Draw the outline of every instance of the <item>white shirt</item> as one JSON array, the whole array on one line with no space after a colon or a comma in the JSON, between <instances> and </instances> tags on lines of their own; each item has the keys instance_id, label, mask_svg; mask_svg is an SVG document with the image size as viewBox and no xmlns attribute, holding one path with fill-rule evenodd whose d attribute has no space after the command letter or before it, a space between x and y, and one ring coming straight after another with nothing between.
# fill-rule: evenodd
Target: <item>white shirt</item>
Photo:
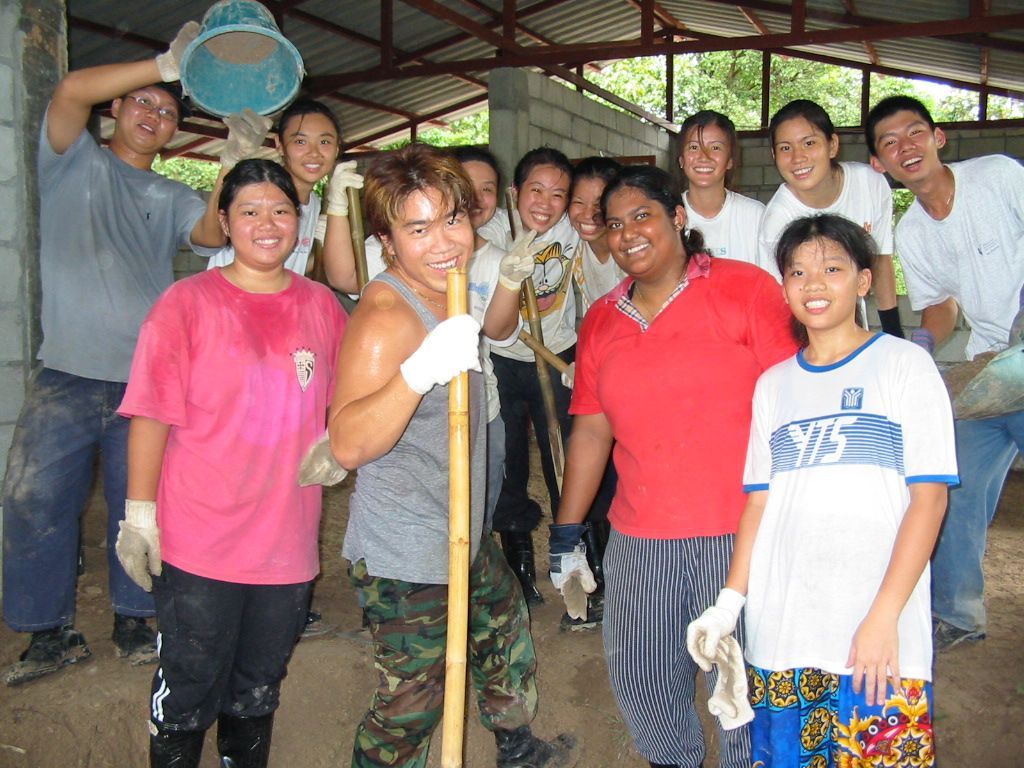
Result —
<instances>
[{"instance_id":1,"label":"white shirt","mask_svg":"<svg viewBox=\"0 0 1024 768\"><path fill-rule=\"evenodd\" d=\"M898 251L913 309L920 310L953 297L960 305L972 329L965 353L968 359L988 350L1001 350L1007 346L1010 326L1020 307L1020 296L1024 280L1024 168L1013 159L998 154L949 164L955 180L955 194L950 214L941 221L933 220L916 200L901 219L896 232Z\"/></svg>"},{"instance_id":2,"label":"white shirt","mask_svg":"<svg viewBox=\"0 0 1024 768\"><path fill-rule=\"evenodd\" d=\"M909 485L918 482L957 483L952 414L947 391L929 355L913 343L879 333L844 360L829 366L811 366L798 354L763 373L755 388L752 425L744 476L745 491L768 490L768 499L752 549L745 619L747 632L746 657L752 664L772 671L813 666L837 674L852 674L846 663L854 634L872 604L889 564L894 541L910 502ZM932 666L930 576L926 567L898 620L900 675L930 681Z\"/></svg>"},{"instance_id":3,"label":"white shirt","mask_svg":"<svg viewBox=\"0 0 1024 768\"><path fill-rule=\"evenodd\" d=\"M879 254L893 254L892 194L884 175L877 172L870 166L862 163L842 162L843 176L842 188L838 197L831 205L820 209L807 206L799 200L786 184L782 184L768 204L762 219L759 238L758 265L770 272L781 282L780 274L775 264L775 248L785 228L797 218L826 213L838 214L863 227L873 237Z\"/></svg>"},{"instance_id":4,"label":"white shirt","mask_svg":"<svg viewBox=\"0 0 1024 768\"><path fill-rule=\"evenodd\" d=\"M696 229L701 232L708 252L717 257L730 258L758 265L758 236L765 205L759 201L739 194L727 189L725 201L718 214L707 219L690 206L688 191L682 195L687 217L687 229Z\"/></svg>"}]
</instances>

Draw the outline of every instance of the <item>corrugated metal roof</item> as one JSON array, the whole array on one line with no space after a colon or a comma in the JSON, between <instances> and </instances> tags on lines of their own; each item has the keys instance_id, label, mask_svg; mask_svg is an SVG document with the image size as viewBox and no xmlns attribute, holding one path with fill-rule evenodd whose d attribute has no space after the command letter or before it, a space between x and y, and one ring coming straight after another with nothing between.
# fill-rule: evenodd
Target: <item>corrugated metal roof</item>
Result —
<instances>
[{"instance_id":1,"label":"corrugated metal roof","mask_svg":"<svg viewBox=\"0 0 1024 768\"><path fill-rule=\"evenodd\" d=\"M875 64L884 70L980 85L986 67L988 87L1024 94L1024 21L991 34L880 39L869 43L876 60L872 62L868 46L858 40L796 45L790 50L847 61L853 66ZM409 120L429 116L444 117L446 109L466 113L467 103L486 94L487 69L421 77L360 79L353 77L336 89L318 94L338 113L345 141L378 145L408 131ZM286 0L265 4L279 15L281 29L302 53L309 77L363 73L381 67L381 4L365 0ZM149 57L188 20L202 18L211 0L166 0L130 4L113 0L68 0L71 68ZM396 63L407 66L492 58L496 52L495 42L478 39L444 17L453 13L500 34L503 0L439 0L440 12L426 12L414 7L417 0L393 2L392 46ZM517 40L528 56L545 52L544 41L557 45L641 43L640 5L626 0L532 0L517 3ZM791 30L790 4L769 0L749 0L741 5L720 0L662 0L656 4L662 26L670 24L700 39L722 38L702 45L730 46L730 38L757 36L760 28L773 36L787 35ZM805 26L807 32L838 30L855 25L869 30L896 24L938 22L967 17L971 4L963 0L807 0ZM991 0L989 15L1024 14L1024 0ZM174 146L186 146L199 138L185 130L175 138ZM188 125L216 129L220 122L194 117ZM221 142L213 136L200 151L215 156ZM608 55L610 45L596 48L593 56Z\"/></svg>"}]
</instances>

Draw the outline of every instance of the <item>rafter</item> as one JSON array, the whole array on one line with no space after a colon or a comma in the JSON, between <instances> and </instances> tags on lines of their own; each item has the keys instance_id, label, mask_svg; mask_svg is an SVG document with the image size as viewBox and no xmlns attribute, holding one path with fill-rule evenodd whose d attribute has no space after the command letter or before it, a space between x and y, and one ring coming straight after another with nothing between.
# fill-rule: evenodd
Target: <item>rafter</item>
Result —
<instances>
[{"instance_id":1,"label":"rafter","mask_svg":"<svg viewBox=\"0 0 1024 768\"><path fill-rule=\"evenodd\" d=\"M416 120L411 120L396 126L392 126L367 136L362 136L357 140L342 143L342 151L347 152L354 148L369 144L409 130L416 125L435 120L450 114L470 109L487 101L487 94L475 96L453 104L434 110L427 114L422 115Z\"/></svg>"},{"instance_id":2,"label":"rafter","mask_svg":"<svg viewBox=\"0 0 1024 768\"><path fill-rule=\"evenodd\" d=\"M880 58L876 48L872 43L866 41L862 44L871 64L880 64ZM842 3L847 12L856 15L856 10L854 0L842 0Z\"/></svg>"}]
</instances>

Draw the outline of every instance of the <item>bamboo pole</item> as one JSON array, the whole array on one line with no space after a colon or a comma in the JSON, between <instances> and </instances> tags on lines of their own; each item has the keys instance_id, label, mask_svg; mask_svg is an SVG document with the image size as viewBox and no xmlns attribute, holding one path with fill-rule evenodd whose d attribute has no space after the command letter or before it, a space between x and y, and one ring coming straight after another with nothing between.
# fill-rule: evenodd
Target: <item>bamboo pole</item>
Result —
<instances>
[{"instance_id":1,"label":"bamboo pole","mask_svg":"<svg viewBox=\"0 0 1024 768\"><path fill-rule=\"evenodd\" d=\"M557 487L561 492L564 468L563 446L553 386L548 365L541 355L535 354L539 383L548 427L548 435ZM533 281L531 277L523 281L522 290L525 298L530 334L543 346L543 335L539 310Z\"/></svg>"},{"instance_id":2,"label":"bamboo pole","mask_svg":"<svg viewBox=\"0 0 1024 768\"><path fill-rule=\"evenodd\" d=\"M519 332L519 340L525 344L538 356L544 359L547 363L553 367L561 374L566 374L570 371L570 366L547 347L535 339L530 333L524 329Z\"/></svg>"},{"instance_id":3,"label":"bamboo pole","mask_svg":"<svg viewBox=\"0 0 1024 768\"><path fill-rule=\"evenodd\" d=\"M365 251L365 234L359 190L353 187L348 187L346 191L349 204L349 219L356 273L358 291L361 292L369 280Z\"/></svg>"},{"instance_id":4,"label":"bamboo pole","mask_svg":"<svg viewBox=\"0 0 1024 768\"><path fill-rule=\"evenodd\" d=\"M449 386L449 499L450 503L448 613L445 687L442 729L442 768L461 768L463 761L469 598L470 477L469 448L469 401L468 374L464 372L453 378ZM447 295L449 317L466 313L468 301L466 269L453 269L448 272Z\"/></svg>"}]
</instances>

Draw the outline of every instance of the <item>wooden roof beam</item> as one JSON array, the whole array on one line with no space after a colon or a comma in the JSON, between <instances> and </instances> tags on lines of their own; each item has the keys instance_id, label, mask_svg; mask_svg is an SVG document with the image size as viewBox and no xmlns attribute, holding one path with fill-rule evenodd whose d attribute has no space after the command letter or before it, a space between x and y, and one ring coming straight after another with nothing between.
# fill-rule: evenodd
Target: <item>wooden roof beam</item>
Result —
<instances>
[{"instance_id":1,"label":"wooden roof beam","mask_svg":"<svg viewBox=\"0 0 1024 768\"><path fill-rule=\"evenodd\" d=\"M872 43L865 41L863 44L864 49L871 63L875 65L880 64L880 58L878 54L877 49ZM854 4L854 0L842 0L843 5L847 12L851 14L856 14L856 9Z\"/></svg>"},{"instance_id":2,"label":"wooden roof beam","mask_svg":"<svg viewBox=\"0 0 1024 768\"><path fill-rule=\"evenodd\" d=\"M445 20L477 38L494 46L503 52L515 54L523 53L524 49L515 41L514 37L508 38L502 33L495 33L492 29L469 18L443 5L435 0L401 0L406 4L428 15Z\"/></svg>"}]
</instances>

